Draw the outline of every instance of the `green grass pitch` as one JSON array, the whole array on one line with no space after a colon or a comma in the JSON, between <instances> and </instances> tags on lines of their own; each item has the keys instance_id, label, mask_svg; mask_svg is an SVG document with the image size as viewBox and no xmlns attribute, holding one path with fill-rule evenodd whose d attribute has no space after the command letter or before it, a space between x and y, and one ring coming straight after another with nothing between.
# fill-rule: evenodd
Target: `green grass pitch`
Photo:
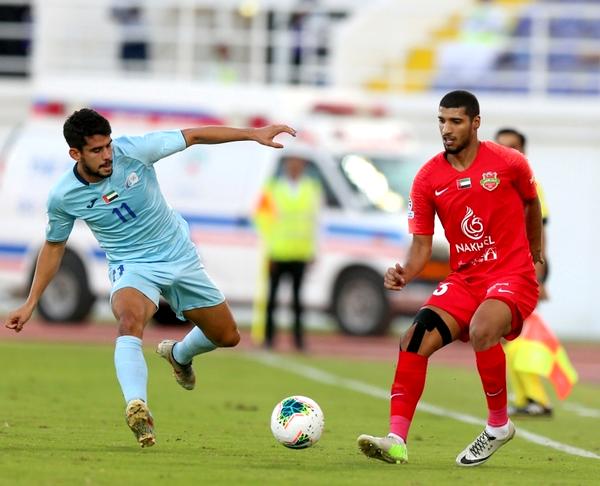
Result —
<instances>
[{"instance_id":1,"label":"green grass pitch","mask_svg":"<svg viewBox=\"0 0 600 486\"><path fill-rule=\"evenodd\" d=\"M149 374L149 404L155 417L158 443L154 448L140 450L124 422L124 405L114 372L112 347L21 343L0 343L0 485L117 485L274 484L348 485L375 484L444 485L448 484L523 485L599 484L600 460L575 456L519 438L519 427L529 431L600 455L600 418L578 416L557 404L554 420L517 420L517 437L487 463L477 468L459 468L453 463L458 452L481 431L481 427L423 411L417 411L409 439L409 464L402 467L365 459L356 449L355 440L360 433L383 434L387 431L389 401L378 395L387 393L396 364L278 355L272 364L265 364L258 355L223 349L195 359L198 387L191 392L178 388L166 363L146 347ZM271 411L277 401L290 394L303 394L316 400L324 410L326 427L320 442L308 450L289 450L275 442L268 427ZM435 359L430 368L423 402L483 419L485 407L479 379L473 370L435 366ZM569 399L585 406L600 408L600 389L596 386L578 385ZM285 367L304 365L311 375L306 377ZM368 391L350 389L358 383Z\"/></svg>"}]
</instances>

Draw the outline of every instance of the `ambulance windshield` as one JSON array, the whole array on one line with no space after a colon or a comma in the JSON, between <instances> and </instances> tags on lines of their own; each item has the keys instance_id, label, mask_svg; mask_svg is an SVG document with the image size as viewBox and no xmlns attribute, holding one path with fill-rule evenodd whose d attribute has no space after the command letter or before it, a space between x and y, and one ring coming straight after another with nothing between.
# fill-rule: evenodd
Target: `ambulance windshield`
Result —
<instances>
[{"instance_id":1,"label":"ambulance windshield","mask_svg":"<svg viewBox=\"0 0 600 486\"><path fill-rule=\"evenodd\" d=\"M387 212L398 212L405 211L413 178L420 166L420 162L416 159L378 155L372 156L356 153L349 153L339 157L339 167L342 174L349 182L353 190L371 206L375 209Z\"/></svg>"}]
</instances>

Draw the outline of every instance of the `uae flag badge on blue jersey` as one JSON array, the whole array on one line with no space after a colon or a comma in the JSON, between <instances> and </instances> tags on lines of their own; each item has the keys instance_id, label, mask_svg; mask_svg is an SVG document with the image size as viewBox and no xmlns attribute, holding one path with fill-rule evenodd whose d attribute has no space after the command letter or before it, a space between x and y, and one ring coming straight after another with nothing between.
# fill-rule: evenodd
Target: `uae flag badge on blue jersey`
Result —
<instances>
[{"instance_id":1,"label":"uae flag badge on blue jersey","mask_svg":"<svg viewBox=\"0 0 600 486\"><path fill-rule=\"evenodd\" d=\"M118 198L118 195L116 191L112 191L102 196L102 198L106 204L108 204L117 198Z\"/></svg>"}]
</instances>

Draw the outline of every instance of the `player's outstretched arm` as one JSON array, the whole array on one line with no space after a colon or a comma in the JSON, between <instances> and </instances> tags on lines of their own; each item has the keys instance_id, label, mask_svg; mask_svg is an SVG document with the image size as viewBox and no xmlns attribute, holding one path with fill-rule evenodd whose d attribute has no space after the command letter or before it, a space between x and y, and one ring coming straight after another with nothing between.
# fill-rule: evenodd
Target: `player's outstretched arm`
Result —
<instances>
[{"instance_id":1,"label":"player's outstretched arm","mask_svg":"<svg viewBox=\"0 0 600 486\"><path fill-rule=\"evenodd\" d=\"M421 272L431 256L432 248L432 235L413 235L413 239L409 249L406 261L404 265L397 264L393 267L388 268L384 276L384 285L387 289L394 290L401 290L415 277Z\"/></svg>"},{"instance_id":2,"label":"player's outstretched arm","mask_svg":"<svg viewBox=\"0 0 600 486\"><path fill-rule=\"evenodd\" d=\"M188 146L196 144L217 144L236 141L254 141L264 145L276 148L283 148L282 144L274 141L275 137L280 134L285 133L295 136L297 131L286 125L269 125L261 128L238 128L219 126L211 126L183 129L182 132Z\"/></svg>"},{"instance_id":3,"label":"player's outstretched arm","mask_svg":"<svg viewBox=\"0 0 600 486\"><path fill-rule=\"evenodd\" d=\"M20 332L31 316L43 292L58 270L65 251L66 241L55 243L46 241L39 253L34 276L29 295L25 303L17 309L9 313L5 323L5 327Z\"/></svg>"}]
</instances>

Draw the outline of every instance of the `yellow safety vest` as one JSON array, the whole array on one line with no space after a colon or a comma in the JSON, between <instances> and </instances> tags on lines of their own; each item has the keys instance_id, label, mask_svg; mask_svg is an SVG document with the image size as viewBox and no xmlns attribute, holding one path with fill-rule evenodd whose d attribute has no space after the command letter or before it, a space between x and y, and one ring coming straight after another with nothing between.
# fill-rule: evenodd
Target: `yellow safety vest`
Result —
<instances>
[{"instance_id":1,"label":"yellow safety vest","mask_svg":"<svg viewBox=\"0 0 600 486\"><path fill-rule=\"evenodd\" d=\"M267 252L270 258L277 261L309 261L314 257L316 249L316 239L318 220L318 213L321 201L321 191L320 184L312 178L304 177L298 181L297 187L292 188L289 182L282 178L277 178L271 181L265 188L260 200L255 220L259 231L265 243Z\"/></svg>"}]
</instances>

